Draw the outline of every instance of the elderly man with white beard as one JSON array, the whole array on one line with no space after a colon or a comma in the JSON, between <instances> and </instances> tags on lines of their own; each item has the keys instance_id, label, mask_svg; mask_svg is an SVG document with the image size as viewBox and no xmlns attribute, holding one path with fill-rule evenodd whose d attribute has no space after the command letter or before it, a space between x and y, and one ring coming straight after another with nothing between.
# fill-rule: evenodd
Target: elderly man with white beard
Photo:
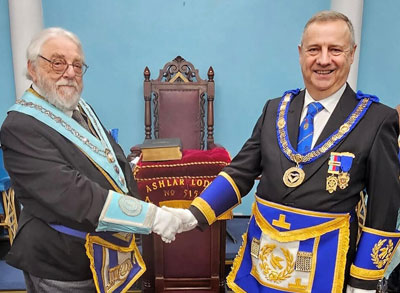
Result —
<instances>
[{"instance_id":1,"label":"elderly man with white beard","mask_svg":"<svg viewBox=\"0 0 400 293\"><path fill-rule=\"evenodd\" d=\"M27 75L34 83L9 111L1 129L1 141L4 154L4 162L17 198L23 206L19 221L19 228L15 239L6 259L8 264L23 270L28 292L110 292L127 290L146 269L135 243L134 233L158 233L166 243L173 241L182 224L180 219L150 203L144 202L138 199L137 187L133 179L130 167L122 150L105 129L91 107L80 97L83 87L83 76L88 68L84 61L84 56L80 40L72 33L60 28L47 28L32 40L27 50Z\"/></svg>"}]
</instances>

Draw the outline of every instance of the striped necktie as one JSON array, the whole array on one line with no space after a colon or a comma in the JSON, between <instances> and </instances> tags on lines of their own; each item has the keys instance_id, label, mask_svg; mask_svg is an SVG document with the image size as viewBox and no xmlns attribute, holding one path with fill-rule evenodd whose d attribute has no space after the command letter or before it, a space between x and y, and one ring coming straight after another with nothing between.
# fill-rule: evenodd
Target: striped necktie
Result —
<instances>
[{"instance_id":1,"label":"striped necktie","mask_svg":"<svg viewBox=\"0 0 400 293\"><path fill-rule=\"evenodd\" d=\"M311 147L313 138L314 126L313 124L314 116L324 108L319 102L314 102L308 105L307 113L305 117L300 126L299 131L297 150L299 154L300 153L303 154L311 150Z\"/></svg>"},{"instance_id":2,"label":"striped necktie","mask_svg":"<svg viewBox=\"0 0 400 293\"><path fill-rule=\"evenodd\" d=\"M87 123L83 116L79 110L73 110L72 118L76 121L87 130L90 132L91 132Z\"/></svg>"}]
</instances>

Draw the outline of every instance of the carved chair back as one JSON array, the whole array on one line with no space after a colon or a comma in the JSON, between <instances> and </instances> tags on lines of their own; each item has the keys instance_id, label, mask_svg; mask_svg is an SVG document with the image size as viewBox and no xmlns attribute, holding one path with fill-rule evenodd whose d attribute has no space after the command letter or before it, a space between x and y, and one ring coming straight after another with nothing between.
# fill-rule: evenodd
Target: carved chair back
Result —
<instances>
[{"instance_id":1,"label":"carved chair back","mask_svg":"<svg viewBox=\"0 0 400 293\"><path fill-rule=\"evenodd\" d=\"M145 68L144 73L145 127L145 139L156 138L178 137L181 138L183 149L211 149L214 145L214 124L213 105L215 89L214 82L214 72L211 66L208 71L208 80L204 80L200 78L198 71L192 64L179 55L175 59L167 63L160 71L158 78L154 80L150 80L150 71L148 67ZM204 136L207 131L207 137ZM205 106L207 100L207 108Z\"/></svg>"}]
</instances>

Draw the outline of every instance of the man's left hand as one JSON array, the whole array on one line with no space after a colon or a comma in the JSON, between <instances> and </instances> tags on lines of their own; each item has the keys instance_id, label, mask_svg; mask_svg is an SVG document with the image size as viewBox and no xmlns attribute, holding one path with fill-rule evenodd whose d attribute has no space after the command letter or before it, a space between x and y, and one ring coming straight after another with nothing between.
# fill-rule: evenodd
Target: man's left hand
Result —
<instances>
[{"instance_id":1,"label":"man's left hand","mask_svg":"<svg viewBox=\"0 0 400 293\"><path fill-rule=\"evenodd\" d=\"M188 209L176 208L172 208L164 206L161 208L171 213L182 220L182 232L189 231L193 229L197 226L198 222L197 220L192 213Z\"/></svg>"}]
</instances>

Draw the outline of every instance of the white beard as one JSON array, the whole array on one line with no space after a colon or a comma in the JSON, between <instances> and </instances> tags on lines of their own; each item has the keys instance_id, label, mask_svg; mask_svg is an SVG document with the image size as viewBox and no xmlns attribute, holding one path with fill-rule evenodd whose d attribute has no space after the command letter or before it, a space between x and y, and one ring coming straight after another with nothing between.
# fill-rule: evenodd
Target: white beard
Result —
<instances>
[{"instance_id":1,"label":"white beard","mask_svg":"<svg viewBox=\"0 0 400 293\"><path fill-rule=\"evenodd\" d=\"M54 83L52 83L48 80L39 75L37 81L37 85L41 90L43 95L48 102L64 112L73 111L77 106L79 102L82 89L79 88L77 82L74 80L63 80L61 79Z\"/></svg>"}]
</instances>

